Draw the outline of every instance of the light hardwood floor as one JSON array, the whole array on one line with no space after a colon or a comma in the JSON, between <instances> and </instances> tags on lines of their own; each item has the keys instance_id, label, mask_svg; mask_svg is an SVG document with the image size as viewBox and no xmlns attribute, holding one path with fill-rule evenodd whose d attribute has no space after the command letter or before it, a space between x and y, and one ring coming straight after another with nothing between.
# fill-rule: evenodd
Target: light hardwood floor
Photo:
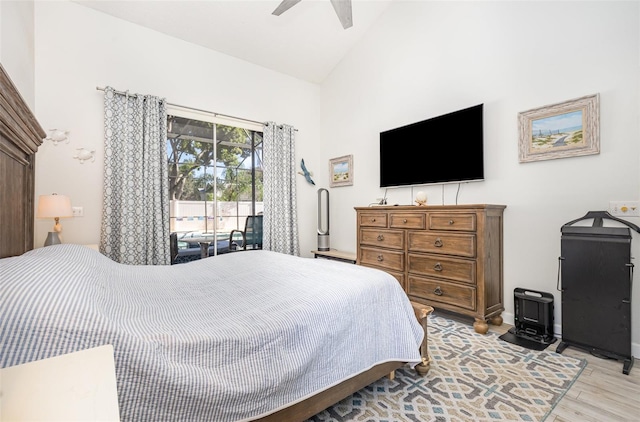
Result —
<instances>
[{"instance_id":1,"label":"light hardwood floor","mask_svg":"<svg viewBox=\"0 0 640 422\"><path fill-rule=\"evenodd\" d=\"M637 357L629 375L623 375L622 370L622 362L610 359L603 359L596 357L585 351L571 346L563 351L563 355L587 360L588 364L574 384L549 416L544 422L640 422L640 363ZM490 325L490 331L502 334L513 326L506 324L499 326ZM555 350L559 343L558 339L554 344L548 346L547 350Z\"/></svg>"}]
</instances>

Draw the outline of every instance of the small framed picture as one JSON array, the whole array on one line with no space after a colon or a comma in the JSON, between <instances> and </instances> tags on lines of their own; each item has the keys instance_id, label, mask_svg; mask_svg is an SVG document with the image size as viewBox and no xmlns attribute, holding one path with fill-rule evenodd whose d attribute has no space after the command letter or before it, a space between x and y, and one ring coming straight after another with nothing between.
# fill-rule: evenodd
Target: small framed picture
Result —
<instances>
[{"instance_id":1,"label":"small framed picture","mask_svg":"<svg viewBox=\"0 0 640 422\"><path fill-rule=\"evenodd\" d=\"M330 163L329 164L330 168L329 172L330 176L330 187L350 186L353 185L353 155L347 155L340 157L330 159Z\"/></svg>"},{"instance_id":2,"label":"small framed picture","mask_svg":"<svg viewBox=\"0 0 640 422\"><path fill-rule=\"evenodd\" d=\"M596 154L600 154L599 123L599 93L526 111L519 113L519 156L520 162L527 162Z\"/></svg>"}]
</instances>

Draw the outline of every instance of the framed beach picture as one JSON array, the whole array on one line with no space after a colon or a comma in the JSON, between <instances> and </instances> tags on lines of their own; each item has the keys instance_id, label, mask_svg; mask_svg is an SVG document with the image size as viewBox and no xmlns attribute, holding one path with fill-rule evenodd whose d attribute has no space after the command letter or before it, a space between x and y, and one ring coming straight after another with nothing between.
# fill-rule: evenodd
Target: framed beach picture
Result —
<instances>
[{"instance_id":1,"label":"framed beach picture","mask_svg":"<svg viewBox=\"0 0 640 422\"><path fill-rule=\"evenodd\" d=\"M519 125L519 162L527 162L579 156L586 155L599 154L600 150L599 127L599 94L587 96L522 112L518 115Z\"/></svg>"},{"instance_id":2,"label":"framed beach picture","mask_svg":"<svg viewBox=\"0 0 640 422\"><path fill-rule=\"evenodd\" d=\"M330 176L330 187L348 186L353 185L353 155L347 155L340 157L330 159L330 168L329 172Z\"/></svg>"}]
</instances>

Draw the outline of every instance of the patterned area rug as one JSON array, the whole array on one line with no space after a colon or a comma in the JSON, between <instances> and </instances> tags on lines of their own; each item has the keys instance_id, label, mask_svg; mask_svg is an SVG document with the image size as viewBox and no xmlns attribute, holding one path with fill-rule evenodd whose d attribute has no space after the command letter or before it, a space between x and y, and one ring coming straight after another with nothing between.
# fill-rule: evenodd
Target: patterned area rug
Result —
<instances>
[{"instance_id":1,"label":"patterned area rug","mask_svg":"<svg viewBox=\"0 0 640 422\"><path fill-rule=\"evenodd\" d=\"M409 367L397 370L395 380L382 379L313 417L309 421L417 422L432 421L543 421L576 380L586 365L586 361L564 356L551 351L534 351L500 340L495 333L477 334L471 326L432 314L429 318L429 352L433 361L427 377L420 377Z\"/></svg>"}]
</instances>

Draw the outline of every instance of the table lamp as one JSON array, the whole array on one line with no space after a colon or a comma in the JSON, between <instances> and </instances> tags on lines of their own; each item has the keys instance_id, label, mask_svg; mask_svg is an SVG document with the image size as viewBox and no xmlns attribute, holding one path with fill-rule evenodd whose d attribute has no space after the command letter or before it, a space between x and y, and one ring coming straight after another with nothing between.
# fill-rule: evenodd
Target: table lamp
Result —
<instances>
[{"instance_id":1,"label":"table lamp","mask_svg":"<svg viewBox=\"0 0 640 422\"><path fill-rule=\"evenodd\" d=\"M73 214L69 197L65 195L54 194L50 195L41 195L39 198L37 214L38 218L54 218L55 224L52 232L50 231L44 244L44 246L48 246L61 243L59 234L63 229L58 219L65 217L72 217Z\"/></svg>"}]
</instances>

